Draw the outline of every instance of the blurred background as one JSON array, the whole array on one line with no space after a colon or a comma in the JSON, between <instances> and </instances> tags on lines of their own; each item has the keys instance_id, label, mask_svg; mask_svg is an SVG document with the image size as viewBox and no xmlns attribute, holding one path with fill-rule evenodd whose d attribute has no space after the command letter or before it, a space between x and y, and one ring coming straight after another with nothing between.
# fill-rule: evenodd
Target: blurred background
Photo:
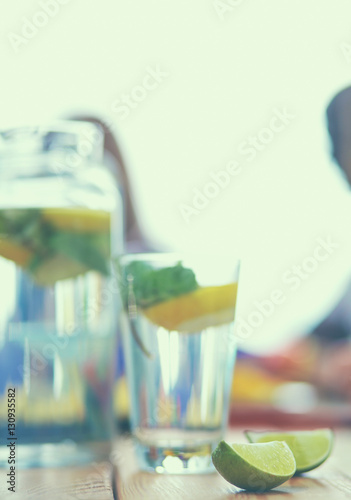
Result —
<instances>
[{"instance_id":1,"label":"blurred background","mask_svg":"<svg viewBox=\"0 0 351 500\"><path fill-rule=\"evenodd\" d=\"M237 400L274 403L280 408L292 400L306 401L296 411L308 411L317 397L314 386L338 401L349 401L351 390L350 357L342 361L336 353L333 366L342 367L345 387L337 391L340 377L330 383L333 370L324 361L334 359L329 349L334 337L348 346L349 331L334 336L335 327L329 329L327 347L319 334L310 336L344 296L351 272L350 243L350 197L348 181L333 158L325 111L334 97L351 83L351 32L349 24L351 6L347 0L326 1L272 0L266 2L215 0L126 2L105 0L93 4L77 0L51 2L29 0L25 3L9 3L0 19L2 72L0 128L80 116L97 117L117 139L131 186L136 215L149 248L198 251L222 249L242 258L236 333L242 353L237 366ZM258 379L265 385L254 395Z\"/></svg>"}]
</instances>

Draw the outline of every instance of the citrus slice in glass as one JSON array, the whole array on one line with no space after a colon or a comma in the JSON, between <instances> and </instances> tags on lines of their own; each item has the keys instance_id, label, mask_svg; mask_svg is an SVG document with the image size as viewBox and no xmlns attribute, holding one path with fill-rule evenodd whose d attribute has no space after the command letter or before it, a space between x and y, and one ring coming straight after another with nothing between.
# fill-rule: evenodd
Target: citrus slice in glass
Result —
<instances>
[{"instance_id":1,"label":"citrus slice in glass","mask_svg":"<svg viewBox=\"0 0 351 500\"><path fill-rule=\"evenodd\" d=\"M293 452L296 462L296 474L309 471L321 465L330 455L333 444L333 430L327 429L308 430L300 431L284 432L280 431L276 432L267 431L263 432L245 431L246 438L252 443L266 443L272 441L285 441Z\"/></svg>"},{"instance_id":2,"label":"citrus slice in glass","mask_svg":"<svg viewBox=\"0 0 351 500\"><path fill-rule=\"evenodd\" d=\"M293 454L287 444L280 441L276 441L260 444L245 444L237 443L230 445L222 440L212 454L212 460L215 467L220 474L230 483L240 488L250 491L257 491L261 492L269 490L280 485L289 479L294 475L296 468L296 463Z\"/></svg>"},{"instance_id":3,"label":"citrus slice in glass","mask_svg":"<svg viewBox=\"0 0 351 500\"><path fill-rule=\"evenodd\" d=\"M171 331L174 330L185 333L190 333L197 332L208 327L229 323L234 320L235 307L237 292L237 283L230 283L230 284L219 286L203 287L199 288L192 292L159 303L153 306L143 309L142 313L153 323Z\"/></svg>"},{"instance_id":4,"label":"citrus slice in glass","mask_svg":"<svg viewBox=\"0 0 351 500\"><path fill-rule=\"evenodd\" d=\"M24 246L19 244L15 241L11 241L8 237L0 237L0 256L5 258L14 262L20 266L26 266L29 262L33 256L32 252Z\"/></svg>"},{"instance_id":5,"label":"citrus slice in glass","mask_svg":"<svg viewBox=\"0 0 351 500\"><path fill-rule=\"evenodd\" d=\"M80 233L108 233L110 230L110 213L100 210L91 210L83 208L44 208L42 211L43 218L59 230L72 231Z\"/></svg>"}]
</instances>

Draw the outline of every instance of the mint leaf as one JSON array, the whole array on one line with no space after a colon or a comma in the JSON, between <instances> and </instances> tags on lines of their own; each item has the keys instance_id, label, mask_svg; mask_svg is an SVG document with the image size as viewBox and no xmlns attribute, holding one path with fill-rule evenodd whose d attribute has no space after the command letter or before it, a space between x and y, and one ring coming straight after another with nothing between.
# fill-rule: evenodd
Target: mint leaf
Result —
<instances>
[{"instance_id":1,"label":"mint leaf","mask_svg":"<svg viewBox=\"0 0 351 500\"><path fill-rule=\"evenodd\" d=\"M100 250L96 240L95 235L79 234L61 232L54 235L50 240L50 247L55 253L59 253L79 262L88 268L93 269L105 275L109 275L109 261Z\"/></svg>"},{"instance_id":2,"label":"mint leaf","mask_svg":"<svg viewBox=\"0 0 351 500\"><path fill-rule=\"evenodd\" d=\"M183 267L180 261L176 266L159 269L153 269L151 265L147 263L139 261L134 261L123 268L122 285L122 297L126 306L129 301L130 288L131 286L136 304L143 308L156 304L195 290L198 286L194 273L191 269Z\"/></svg>"}]
</instances>

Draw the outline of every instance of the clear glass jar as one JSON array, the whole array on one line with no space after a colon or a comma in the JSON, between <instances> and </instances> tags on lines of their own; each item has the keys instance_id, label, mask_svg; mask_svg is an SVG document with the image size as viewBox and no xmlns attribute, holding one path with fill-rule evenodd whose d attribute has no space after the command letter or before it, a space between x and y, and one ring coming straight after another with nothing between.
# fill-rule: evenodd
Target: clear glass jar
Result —
<instances>
[{"instance_id":1,"label":"clear glass jar","mask_svg":"<svg viewBox=\"0 0 351 500\"><path fill-rule=\"evenodd\" d=\"M16 462L23 466L68 464L100 459L108 456L113 429L112 394L115 368L117 311L115 297L117 287L111 271L111 258L121 252L123 244L122 202L114 179L103 164L103 134L97 126L86 122L58 122L49 126L21 128L0 132L0 432L0 466L9 462L8 438L14 441Z\"/></svg>"}]
</instances>

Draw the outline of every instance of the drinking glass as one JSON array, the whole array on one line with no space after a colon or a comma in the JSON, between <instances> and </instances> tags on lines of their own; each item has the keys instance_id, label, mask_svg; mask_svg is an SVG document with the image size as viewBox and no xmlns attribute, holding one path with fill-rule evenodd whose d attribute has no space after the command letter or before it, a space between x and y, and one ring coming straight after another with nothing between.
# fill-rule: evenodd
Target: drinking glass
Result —
<instances>
[{"instance_id":1,"label":"drinking glass","mask_svg":"<svg viewBox=\"0 0 351 500\"><path fill-rule=\"evenodd\" d=\"M228 417L229 398L236 352L236 346L233 330L238 283L239 261L231 257L207 255L187 256L171 254L134 254L122 256L117 262L122 310L120 317L131 405L131 426L141 467L161 473L202 473L212 470L211 453L225 434Z\"/></svg>"}]
</instances>

